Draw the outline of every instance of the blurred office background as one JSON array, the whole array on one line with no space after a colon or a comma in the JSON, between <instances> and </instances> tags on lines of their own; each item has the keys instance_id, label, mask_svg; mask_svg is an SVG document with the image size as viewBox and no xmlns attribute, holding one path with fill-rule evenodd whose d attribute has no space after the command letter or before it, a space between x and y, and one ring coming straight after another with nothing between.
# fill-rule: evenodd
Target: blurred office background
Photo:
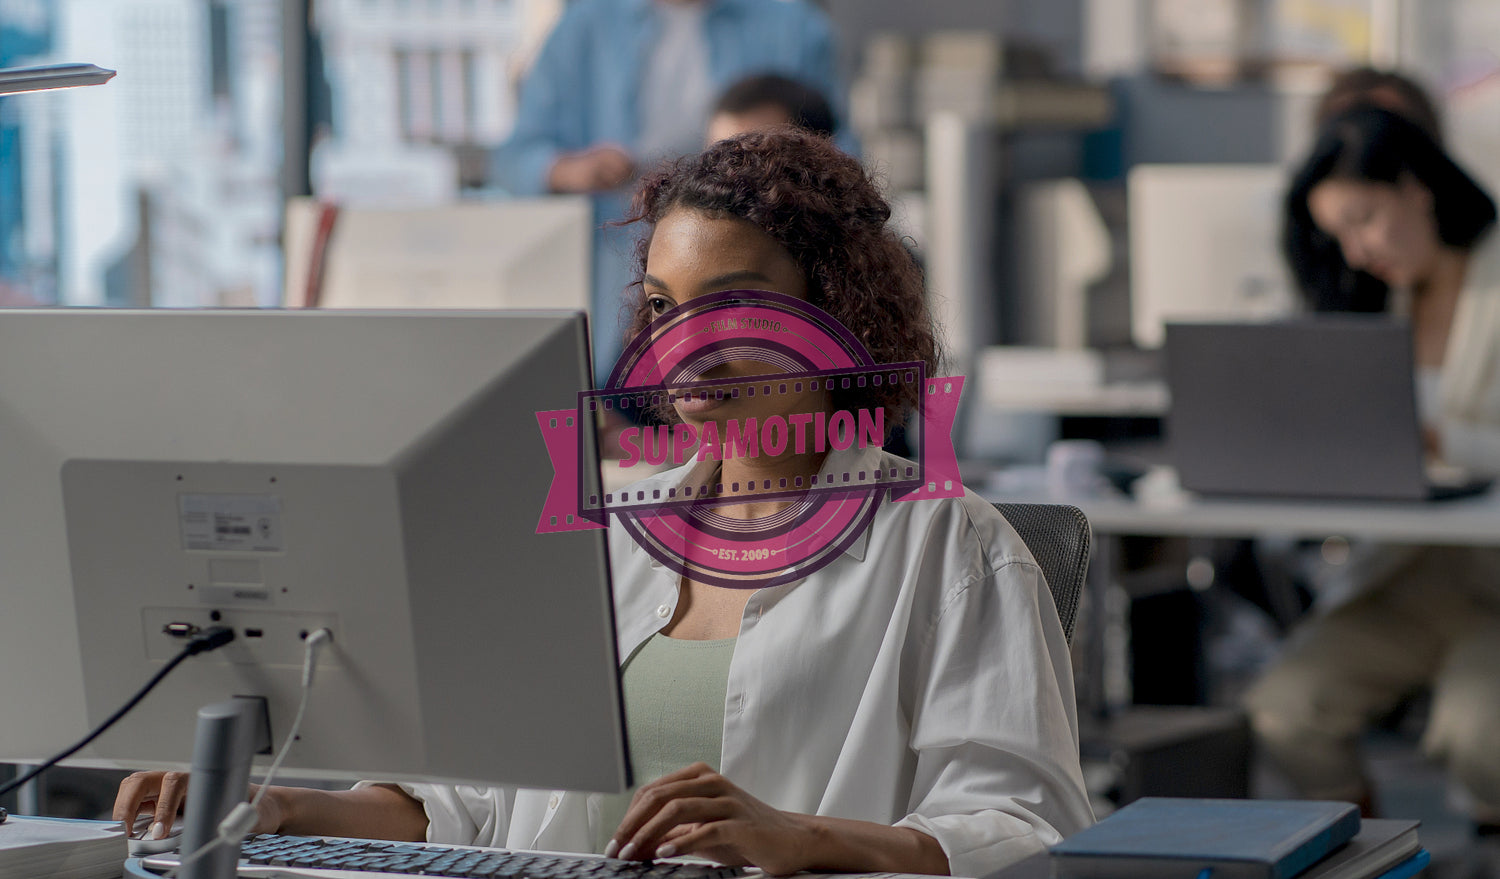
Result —
<instances>
[{"instance_id":1,"label":"blurred office background","mask_svg":"<svg viewBox=\"0 0 1500 879\"><path fill-rule=\"evenodd\" d=\"M0 283L8 300L66 304L273 305L280 302L282 204L300 190L345 203L431 206L486 187L485 151L503 141L511 126L516 82L562 7L557 0L0 0L0 66L83 58L121 72L107 88L12 97L0 104ZM994 301L974 341L1128 343L1128 284L1121 252L1108 257L1119 295L1095 292L1096 308L1075 314L1084 332L1044 316L1025 279L1071 271L1014 257L1019 243L1042 233L1018 220L1077 208L1070 180L1083 180L1113 242L1123 242L1123 183L1132 166L1164 163L1281 163L1306 145L1310 104L1330 69L1358 62L1397 67L1416 76L1442 98L1454 151L1487 179L1500 178L1500 8L1484 0L940 0L916 5L889 0L824 0L838 32L854 122L870 162L885 173L915 227L947 221L924 210L929 124L939 112L980 123L994 234L971 245L997 255L987 268ZM1046 91L1044 84L1102 89L1105 101L1085 89ZM1032 85L1007 102L1005 89Z\"/></svg>"},{"instance_id":2,"label":"blurred office background","mask_svg":"<svg viewBox=\"0 0 1500 879\"><path fill-rule=\"evenodd\" d=\"M1036 466L1056 439L1156 440L1164 402L1153 359L1163 318L1205 307L1252 315L1288 309L1292 300L1275 243L1283 170L1310 144L1312 106L1336 69L1365 64L1403 71L1439 98L1451 151L1493 189L1500 184L1500 4L1487 0L822 0L838 34L851 123L869 164L883 176L898 207L896 220L924 258L959 370L975 377L961 448L981 483L1003 467ZM347 207L428 208L507 197L489 181L486 155L510 133L517 85L565 0L0 0L0 67L83 60L120 71L108 86L0 98L0 304L148 306L275 306L284 303L287 200L308 195ZM1230 705L1287 620L1238 597L1204 597L1249 564L1232 546L1159 542L1122 550L1116 561L1135 575L1131 608L1114 610L1137 625L1189 627L1194 637L1153 639L1162 650L1137 653L1102 697L1118 702ZM1444 807L1441 779L1407 788L1429 819ZM1409 748L1395 748L1395 766L1417 765Z\"/></svg>"}]
</instances>

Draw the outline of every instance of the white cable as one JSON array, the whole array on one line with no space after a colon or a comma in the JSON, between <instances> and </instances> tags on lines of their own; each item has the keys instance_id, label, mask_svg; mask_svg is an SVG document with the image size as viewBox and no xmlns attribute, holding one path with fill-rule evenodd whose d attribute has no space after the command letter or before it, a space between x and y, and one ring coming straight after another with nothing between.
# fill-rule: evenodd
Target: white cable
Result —
<instances>
[{"instance_id":1,"label":"white cable","mask_svg":"<svg viewBox=\"0 0 1500 879\"><path fill-rule=\"evenodd\" d=\"M216 837L181 860L178 865L165 874L166 879L174 879L180 870L205 856L221 845L238 845L249 833L258 818L258 806L297 737L309 700L317 662L317 656L322 646L332 639L332 632L326 628L321 628L306 636L301 691L298 710L281 748L267 772L256 795L250 802L238 804L220 823Z\"/></svg>"},{"instance_id":2,"label":"white cable","mask_svg":"<svg viewBox=\"0 0 1500 879\"><path fill-rule=\"evenodd\" d=\"M332 638L332 633L326 628L320 628L309 634L306 639L302 680L302 691L298 709L291 727L279 752L268 770L258 791L250 804L258 808L275 775L284 761L292 744L296 739L308 704L317 661L317 656L321 646Z\"/></svg>"}]
</instances>

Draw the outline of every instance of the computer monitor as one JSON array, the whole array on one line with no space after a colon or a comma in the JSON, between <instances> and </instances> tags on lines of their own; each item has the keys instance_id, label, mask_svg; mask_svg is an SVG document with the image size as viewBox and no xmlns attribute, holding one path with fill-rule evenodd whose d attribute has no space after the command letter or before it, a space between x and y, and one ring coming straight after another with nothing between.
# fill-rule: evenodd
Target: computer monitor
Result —
<instances>
[{"instance_id":1,"label":"computer monitor","mask_svg":"<svg viewBox=\"0 0 1500 879\"><path fill-rule=\"evenodd\" d=\"M1127 188L1131 285L1132 338L1143 349L1162 346L1166 321L1253 320L1285 316L1297 310L1295 289L1280 251L1281 207L1286 185L1286 171L1277 165L1137 165L1128 173Z\"/></svg>"},{"instance_id":2,"label":"computer monitor","mask_svg":"<svg viewBox=\"0 0 1500 879\"><path fill-rule=\"evenodd\" d=\"M594 214L589 200L581 195L474 202L427 208L395 209L331 206L304 197L288 202L284 235L285 305L296 307L311 305L328 308L590 309Z\"/></svg>"},{"instance_id":3,"label":"computer monitor","mask_svg":"<svg viewBox=\"0 0 1500 879\"><path fill-rule=\"evenodd\" d=\"M432 780L618 792L629 784L605 538L602 529L537 534L553 471L535 413L574 407L590 376L584 315L553 312L130 311L61 309L0 312L0 760L34 762L77 740L134 692L183 644L162 631L168 622L232 626L235 642L182 663L145 701L82 755L90 765L179 768L190 761L198 707L239 695L266 698L273 741L279 746L298 704L303 631L327 626L335 637L322 657L308 713L285 767L296 777ZM576 466L595 468L591 449Z\"/></svg>"}]
</instances>

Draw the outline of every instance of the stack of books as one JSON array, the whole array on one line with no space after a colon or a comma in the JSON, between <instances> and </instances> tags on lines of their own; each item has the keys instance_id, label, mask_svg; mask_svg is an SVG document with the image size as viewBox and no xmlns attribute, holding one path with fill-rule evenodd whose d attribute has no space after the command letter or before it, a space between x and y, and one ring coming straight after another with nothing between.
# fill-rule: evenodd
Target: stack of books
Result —
<instances>
[{"instance_id":1,"label":"stack of books","mask_svg":"<svg viewBox=\"0 0 1500 879\"><path fill-rule=\"evenodd\" d=\"M1052 848L1050 860L1053 879L1334 879L1406 879L1421 871L1430 859L1419 843L1416 821L1377 820L1361 821L1357 808L1351 803L1314 801L1142 798Z\"/></svg>"},{"instance_id":2,"label":"stack of books","mask_svg":"<svg viewBox=\"0 0 1500 879\"><path fill-rule=\"evenodd\" d=\"M42 876L51 879L111 879L119 876L128 854L126 837L119 823L16 816L11 816L0 823L0 879L35 879Z\"/></svg>"}]
</instances>

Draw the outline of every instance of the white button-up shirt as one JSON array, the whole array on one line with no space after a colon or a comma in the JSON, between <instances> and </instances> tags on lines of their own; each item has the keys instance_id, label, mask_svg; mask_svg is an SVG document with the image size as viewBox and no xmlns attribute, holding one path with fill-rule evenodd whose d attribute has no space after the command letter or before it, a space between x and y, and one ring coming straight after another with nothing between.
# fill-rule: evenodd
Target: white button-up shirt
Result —
<instances>
[{"instance_id":1,"label":"white button-up shirt","mask_svg":"<svg viewBox=\"0 0 1500 879\"><path fill-rule=\"evenodd\" d=\"M777 809L911 827L937 838L955 876L980 876L1031 854L1094 821L1082 779L1074 692L1067 644L1043 576L1020 537L990 505L971 493L960 499L883 502L866 533L835 561L798 582L756 590L745 606L728 680L720 767L726 778ZM426 806L429 841L557 851L589 851L599 837L599 795L444 785L401 785ZM674 615L680 578L637 546L620 527L611 527L609 540L622 661ZM875 449L830 453L823 472L894 466L903 462ZM683 474L675 471L645 481L647 489L674 485Z\"/></svg>"}]
</instances>

